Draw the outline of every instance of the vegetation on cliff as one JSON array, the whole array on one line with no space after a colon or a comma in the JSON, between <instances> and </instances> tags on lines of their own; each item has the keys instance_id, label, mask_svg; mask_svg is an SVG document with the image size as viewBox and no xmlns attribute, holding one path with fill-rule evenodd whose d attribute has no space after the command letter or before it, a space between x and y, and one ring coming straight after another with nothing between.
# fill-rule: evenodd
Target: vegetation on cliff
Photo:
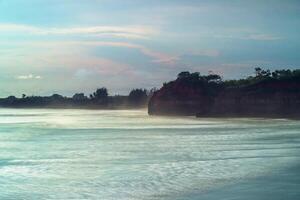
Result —
<instances>
[{"instance_id":1,"label":"vegetation on cliff","mask_svg":"<svg viewBox=\"0 0 300 200\"><path fill-rule=\"evenodd\" d=\"M148 104L149 114L178 115L218 116L216 115L245 116L297 115L300 115L300 109L296 106L300 106L300 70L277 70L272 72L269 70L264 70L260 68L255 68L255 75L244 79L234 80L222 80L221 76L212 73L208 75L201 75L198 72L192 73L186 71L178 74L176 80L164 84L162 88L154 93Z\"/></svg>"}]
</instances>

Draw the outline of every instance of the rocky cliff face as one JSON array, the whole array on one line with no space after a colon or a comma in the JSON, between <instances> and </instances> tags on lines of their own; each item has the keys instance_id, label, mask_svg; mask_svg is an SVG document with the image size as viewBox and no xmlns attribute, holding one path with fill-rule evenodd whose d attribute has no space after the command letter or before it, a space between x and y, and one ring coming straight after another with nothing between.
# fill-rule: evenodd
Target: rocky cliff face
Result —
<instances>
[{"instance_id":1,"label":"rocky cliff face","mask_svg":"<svg viewBox=\"0 0 300 200\"><path fill-rule=\"evenodd\" d=\"M252 85L247 87L241 88L226 89L219 93L217 97L215 98L214 103L210 110L210 115L218 115L222 116L226 115L231 116L239 116L268 117L300 117L300 83L293 81L265 81L260 83ZM197 114L200 116L202 114Z\"/></svg>"},{"instance_id":2,"label":"rocky cliff face","mask_svg":"<svg viewBox=\"0 0 300 200\"><path fill-rule=\"evenodd\" d=\"M265 81L247 86L243 87L231 87L231 88L219 86L213 88L202 85L192 86L176 80L167 84L155 93L152 97L149 102L148 110L150 115L196 115L200 117L226 117L224 116L233 117L239 116L244 117L300 117L300 85L299 81L277 81L275 80Z\"/></svg>"},{"instance_id":3,"label":"rocky cliff face","mask_svg":"<svg viewBox=\"0 0 300 200\"><path fill-rule=\"evenodd\" d=\"M151 115L195 115L200 112L203 113L207 113L212 105L214 98L215 93L220 90L216 84L210 84L209 87L214 89L215 91L212 92L208 89L208 85L202 84L196 84L192 82L187 82L183 80L177 80L164 85L160 90L155 92L149 102L148 107L148 113Z\"/></svg>"}]
</instances>

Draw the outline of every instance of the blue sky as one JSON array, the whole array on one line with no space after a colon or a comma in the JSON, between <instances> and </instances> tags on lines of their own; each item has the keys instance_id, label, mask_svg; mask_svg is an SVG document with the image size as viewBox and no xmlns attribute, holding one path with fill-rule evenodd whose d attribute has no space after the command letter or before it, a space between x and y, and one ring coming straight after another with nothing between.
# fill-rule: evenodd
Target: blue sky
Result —
<instances>
[{"instance_id":1,"label":"blue sky","mask_svg":"<svg viewBox=\"0 0 300 200\"><path fill-rule=\"evenodd\" d=\"M79 0L0 0L0 96L28 94L26 95L46 95L54 93L69 95L82 91L87 94L99 87L106 86L112 94L126 94L130 89L138 87L152 88L161 86L163 82L171 80L182 70L198 71L204 74L212 71L221 74L225 79L243 77L251 74L256 66L272 69L285 68L300 69L300 2L296 0L253 0L249 1L235 0L220 1L213 0Z\"/></svg>"}]
</instances>

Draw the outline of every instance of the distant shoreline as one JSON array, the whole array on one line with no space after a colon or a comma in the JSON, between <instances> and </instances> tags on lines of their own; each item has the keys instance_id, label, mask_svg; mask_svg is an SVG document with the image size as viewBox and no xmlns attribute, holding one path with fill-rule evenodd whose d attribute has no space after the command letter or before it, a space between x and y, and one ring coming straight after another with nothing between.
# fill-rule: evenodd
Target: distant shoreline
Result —
<instances>
[{"instance_id":1,"label":"distant shoreline","mask_svg":"<svg viewBox=\"0 0 300 200\"><path fill-rule=\"evenodd\" d=\"M80 109L131 109L142 108L146 107L149 99L151 95L151 91L148 91L144 89L134 89L130 92L128 96L122 96L118 95L114 96L109 96L106 88L98 88L94 93L87 96L83 93L77 93L72 96L74 97L66 97L58 94L54 94L50 96L26 96L24 93L20 99L14 96L10 96L6 98L0 98L0 107L9 108L60 108L69 109L67 108L75 109L79 108Z\"/></svg>"},{"instance_id":2,"label":"distant shoreline","mask_svg":"<svg viewBox=\"0 0 300 200\"><path fill-rule=\"evenodd\" d=\"M255 76L250 76L246 79L232 80L223 80L218 74L201 75L197 72L193 73L187 72L183 72L179 73L177 79L164 84L159 90L154 89L150 91L143 89L135 89L130 92L128 96L108 96L108 92L106 88L100 88L88 97L81 93L77 93L72 97L67 97L57 94L50 96L26 96L24 93L21 98L10 96L6 98L0 98L0 108L31 109L75 109L98 110L125 110L148 109L148 115L169 116L193 116L199 118L245 118L300 119L300 70L277 70L273 72L255 67Z\"/></svg>"}]
</instances>

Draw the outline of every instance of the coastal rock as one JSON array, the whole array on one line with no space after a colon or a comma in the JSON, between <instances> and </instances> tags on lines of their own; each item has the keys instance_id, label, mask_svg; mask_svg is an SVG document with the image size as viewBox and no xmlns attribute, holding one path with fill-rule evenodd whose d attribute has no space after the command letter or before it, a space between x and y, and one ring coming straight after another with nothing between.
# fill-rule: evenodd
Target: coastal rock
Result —
<instances>
[{"instance_id":1,"label":"coastal rock","mask_svg":"<svg viewBox=\"0 0 300 200\"><path fill-rule=\"evenodd\" d=\"M236 87L227 87L224 83L214 84L212 88L212 83L204 85L201 81L194 85L179 79L176 80L164 85L161 89L155 92L149 102L148 111L150 115L186 115L202 117L291 117L300 118L300 81L297 79L277 80L271 79L262 80L255 83Z\"/></svg>"}]
</instances>

